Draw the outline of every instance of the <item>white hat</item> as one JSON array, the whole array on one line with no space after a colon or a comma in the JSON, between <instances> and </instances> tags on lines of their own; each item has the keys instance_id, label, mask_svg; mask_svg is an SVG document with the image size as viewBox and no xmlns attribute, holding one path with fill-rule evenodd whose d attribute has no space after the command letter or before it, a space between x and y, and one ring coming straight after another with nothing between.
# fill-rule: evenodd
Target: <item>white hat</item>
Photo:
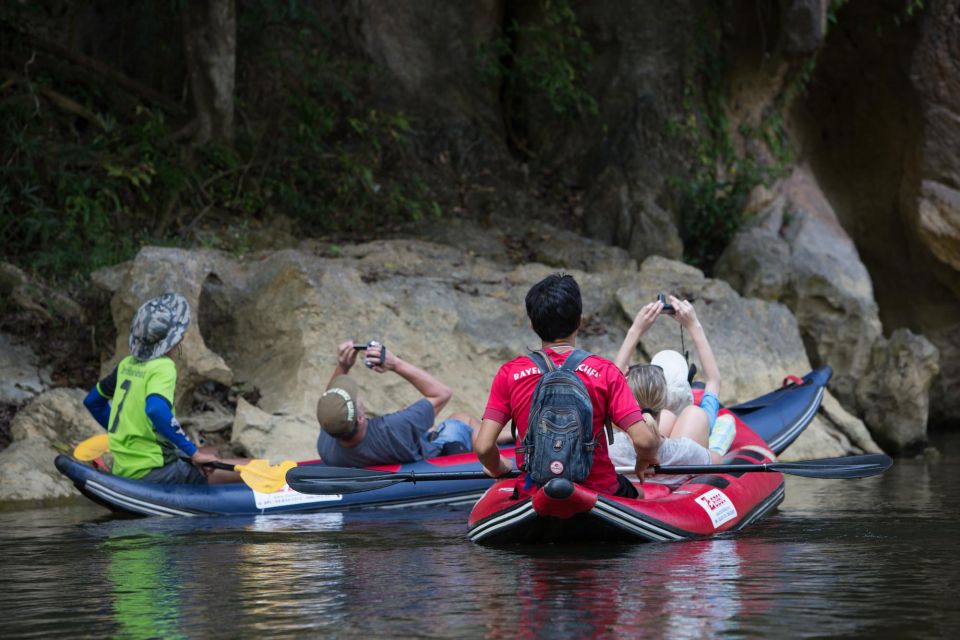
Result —
<instances>
[{"instance_id":1,"label":"white hat","mask_svg":"<svg viewBox=\"0 0 960 640\"><path fill-rule=\"evenodd\" d=\"M693 402L692 391L688 380L689 366L683 355L673 350L666 350L656 353L650 363L659 366L663 371L667 386L665 408L677 414Z\"/></svg>"}]
</instances>

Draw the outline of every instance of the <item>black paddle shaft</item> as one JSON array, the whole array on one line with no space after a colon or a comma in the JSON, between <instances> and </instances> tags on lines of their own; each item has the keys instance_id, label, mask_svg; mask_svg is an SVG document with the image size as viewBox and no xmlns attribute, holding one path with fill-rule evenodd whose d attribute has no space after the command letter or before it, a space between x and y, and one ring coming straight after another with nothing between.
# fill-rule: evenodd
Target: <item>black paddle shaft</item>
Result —
<instances>
[{"instance_id":1,"label":"black paddle shaft","mask_svg":"<svg viewBox=\"0 0 960 640\"><path fill-rule=\"evenodd\" d=\"M346 468L317 465L304 465L289 469L286 478L290 488L303 493L324 494L355 493L388 487L401 482L472 480L493 480L482 471L416 472L412 471L392 472L369 469ZM687 475L756 472L776 472L807 477L830 479L851 479L869 477L882 473L891 466L892 460L884 454L865 455L793 462L777 462L762 464L728 464L654 467L657 473ZM514 470L500 478L516 477L520 474L520 470Z\"/></svg>"}]
</instances>

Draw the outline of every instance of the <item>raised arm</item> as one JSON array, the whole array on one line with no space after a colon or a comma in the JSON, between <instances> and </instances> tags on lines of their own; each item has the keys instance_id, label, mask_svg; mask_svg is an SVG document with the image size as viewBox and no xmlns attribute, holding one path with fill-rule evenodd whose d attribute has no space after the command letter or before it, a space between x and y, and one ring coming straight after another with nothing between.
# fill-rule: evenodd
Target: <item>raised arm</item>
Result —
<instances>
[{"instance_id":1,"label":"raised arm","mask_svg":"<svg viewBox=\"0 0 960 640\"><path fill-rule=\"evenodd\" d=\"M337 350L337 364L327 386L328 388L333 379L341 375L347 375L352 367L355 363L357 358L357 351L353 348L355 343L351 340L339 344Z\"/></svg>"},{"instance_id":2,"label":"raised arm","mask_svg":"<svg viewBox=\"0 0 960 640\"><path fill-rule=\"evenodd\" d=\"M392 350L386 350L386 354L383 364L375 364L371 369L376 372L393 371L410 383L432 404L435 416L439 413L452 397L452 391L449 387L427 372L401 359ZM365 358L369 361L379 363L383 347L382 345L371 345L366 352Z\"/></svg>"},{"instance_id":3,"label":"raised arm","mask_svg":"<svg viewBox=\"0 0 960 640\"><path fill-rule=\"evenodd\" d=\"M689 301L670 296L671 302L675 309L675 318L688 332L692 339L703 368L703 374L705 381L705 390L710 392L719 397L721 382L721 377L718 365L701 324L692 305Z\"/></svg>"},{"instance_id":4,"label":"raised arm","mask_svg":"<svg viewBox=\"0 0 960 640\"><path fill-rule=\"evenodd\" d=\"M655 301L644 306L636 315L633 322L626 335L614 360L615 365L619 368L621 372L626 373L629 367L630 360L641 337L657 319L663 307L661 301Z\"/></svg>"}]
</instances>

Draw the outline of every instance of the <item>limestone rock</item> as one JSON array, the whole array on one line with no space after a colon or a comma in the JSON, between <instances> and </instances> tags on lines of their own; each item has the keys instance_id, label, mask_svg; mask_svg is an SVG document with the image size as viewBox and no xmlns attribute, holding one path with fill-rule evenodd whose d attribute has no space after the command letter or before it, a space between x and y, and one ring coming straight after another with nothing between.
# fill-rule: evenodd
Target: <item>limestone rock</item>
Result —
<instances>
[{"instance_id":1,"label":"limestone rock","mask_svg":"<svg viewBox=\"0 0 960 640\"><path fill-rule=\"evenodd\" d=\"M717 276L730 282L742 295L782 301L794 312L813 365L830 365L835 371L829 387L844 404L856 408L855 384L866 370L874 342L881 336L881 326L870 277L849 237L839 224L832 208L808 170L799 169L777 187L782 197L773 201L750 226L740 232L718 261L715 272Z\"/></svg>"},{"instance_id":2,"label":"limestone rock","mask_svg":"<svg viewBox=\"0 0 960 640\"><path fill-rule=\"evenodd\" d=\"M261 410L241 398L238 402L236 415L233 426L232 443L241 445L252 458L269 458L274 464L286 459L297 461L317 458L316 440L318 435L319 427L315 419L311 422L307 416L271 415Z\"/></svg>"},{"instance_id":3,"label":"limestone rock","mask_svg":"<svg viewBox=\"0 0 960 640\"><path fill-rule=\"evenodd\" d=\"M960 324L954 324L935 330L926 332L925 336L936 346L940 354L939 367L939 373L932 383L930 398L930 420L932 424L946 425L960 423L960 395L956 391L960 386Z\"/></svg>"},{"instance_id":4,"label":"limestone rock","mask_svg":"<svg viewBox=\"0 0 960 640\"><path fill-rule=\"evenodd\" d=\"M48 388L52 385L50 367L41 366L36 355L30 347L21 343L13 337L6 334L0 333L0 403L13 404L18 405L34 397Z\"/></svg>"},{"instance_id":5,"label":"limestone rock","mask_svg":"<svg viewBox=\"0 0 960 640\"><path fill-rule=\"evenodd\" d=\"M828 390L824 396L819 412L807 428L779 457L785 461L813 459L867 453L880 453L881 449L875 443L863 422L846 411Z\"/></svg>"},{"instance_id":6,"label":"limestone rock","mask_svg":"<svg viewBox=\"0 0 960 640\"><path fill-rule=\"evenodd\" d=\"M863 421L846 411L829 391L826 391L821 404L819 416L822 421L849 441L851 445L850 450L855 453L880 453L881 449L875 442Z\"/></svg>"},{"instance_id":7,"label":"limestone rock","mask_svg":"<svg viewBox=\"0 0 960 640\"><path fill-rule=\"evenodd\" d=\"M956 124L960 108L960 83L956 75L957 53L960 48L960 34L956 19L959 4L954 0L930 4L920 23L919 36L913 55L910 79L917 91L922 112L923 126L916 144L919 150L907 157L916 167L908 166L908 174L913 183L904 186L904 216L908 224L918 235L921 242L941 267L932 272L946 286L951 288L955 296L960 296L960 151L960 137Z\"/></svg>"},{"instance_id":8,"label":"limestone rock","mask_svg":"<svg viewBox=\"0 0 960 640\"><path fill-rule=\"evenodd\" d=\"M844 436L831 428L824 422L820 416L816 416L812 422L799 437L778 456L781 461L794 461L843 456L851 452L849 443Z\"/></svg>"},{"instance_id":9,"label":"limestone rock","mask_svg":"<svg viewBox=\"0 0 960 640\"><path fill-rule=\"evenodd\" d=\"M892 334L889 340L878 340L872 352L869 370L860 380L857 389L861 405L864 409L865 422L871 426L874 436L885 449L896 452L910 452L918 449L926 443L926 433L929 405L929 393L932 381L938 370L939 352L928 340L905 329L899 329Z\"/></svg>"},{"instance_id":10,"label":"limestone rock","mask_svg":"<svg viewBox=\"0 0 960 640\"><path fill-rule=\"evenodd\" d=\"M61 320L81 322L85 320L85 313L81 306L65 294L41 283L35 282L21 269L8 263L0 262L0 299L10 302L16 308L29 314L43 324L57 318Z\"/></svg>"},{"instance_id":11,"label":"limestone rock","mask_svg":"<svg viewBox=\"0 0 960 640\"><path fill-rule=\"evenodd\" d=\"M586 229L592 236L612 245L624 247L629 255L641 259L651 255L658 255L678 260L682 257L683 247L675 219L651 198L630 188L622 171L609 166L593 183L587 195Z\"/></svg>"},{"instance_id":12,"label":"limestone rock","mask_svg":"<svg viewBox=\"0 0 960 640\"><path fill-rule=\"evenodd\" d=\"M53 461L58 452L45 439L35 437L14 442L0 454L0 500L19 501L69 497L79 495L72 482L55 468Z\"/></svg>"},{"instance_id":13,"label":"limestone rock","mask_svg":"<svg viewBox=\"0 0 960 640\"><path fill-rule=\"evenodd\" d=\"M59 442L71 447L90 437L103 433L103 428L98 425L82 403L86 393L79 389L56 388L38 396L17 414L11 424L11 434L14 441L30 439L42 439L49 443Z\"/></svg>"}]
</instances>

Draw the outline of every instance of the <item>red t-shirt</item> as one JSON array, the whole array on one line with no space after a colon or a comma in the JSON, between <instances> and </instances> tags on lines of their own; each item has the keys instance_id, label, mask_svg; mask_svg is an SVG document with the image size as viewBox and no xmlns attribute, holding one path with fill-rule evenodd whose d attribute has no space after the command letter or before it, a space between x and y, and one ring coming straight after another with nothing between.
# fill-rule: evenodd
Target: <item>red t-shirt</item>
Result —
<instances>
[{"instance_id":1,"label":"red t-shirt","mask_svg":"<svg viewBox=\"0 0 960 640\"><path fill-rule=\"evenodd\" d=\"M604 432L605 421L608 415L614 424L627 428L642 419L642 413L621 371L610 361L592 354L577 368L577 374L584 383L593 405L593 432L599 444L594 450L592 469L583 485L598 492L611 494L617 491L618 485L615 469L609 458L607 438ZM542 373L528 356L520 356L502 365L492 382L490 395L483 417L504 425L512 419L516 426L519 439L523 437L527 429L533 393ZM545 349L546 353L559 368L572 351L559 354L551 349ZM518 454L518 465L523 459Z\"/></svg>"}]
</instances>

